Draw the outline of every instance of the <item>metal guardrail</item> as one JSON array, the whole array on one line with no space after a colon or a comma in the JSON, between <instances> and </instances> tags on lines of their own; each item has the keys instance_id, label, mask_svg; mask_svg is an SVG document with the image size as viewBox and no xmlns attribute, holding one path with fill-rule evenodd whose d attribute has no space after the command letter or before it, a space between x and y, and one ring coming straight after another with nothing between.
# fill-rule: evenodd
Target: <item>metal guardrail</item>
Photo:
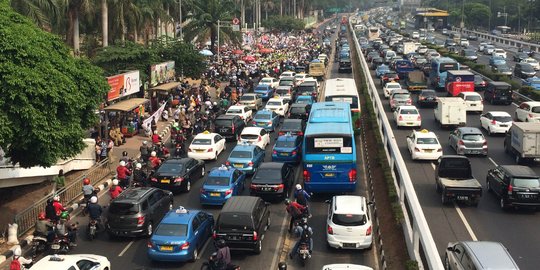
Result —
<instances>
[{"instance_id":1,"label":"metal guardrail","mask_svg":"<svg viewBox=\"0 0 540 270\"><path fill-rule=\"evenodd\" d=\"M467 34L471 34L472 33L476 35L480 38L491 41L500 43L504 45L513 46L517 48L518 47L529 47L535 51L536 52L540 52L540 45L538 44L527 42L509 38L497 36L482 32L472 30L456 28L454 27L451 29L454 31L460 31Z\"/></svg>"},{"instance_id":2,"label":"metal guardrail","mask_svg":"<svg viewBox=\"0 0 540 270\"><path fill-rule=\"evenodd\" d=\"M390 124L386 116L383 105L380 99L375 85L372 78L369 73L369 69L366 61L362 53L356 34L353 34L354 43L361 66L364 71L364 77L367 83L368 89L379 127L379 132L382 138L385 146L385 150L393 178L395 187L398 193L400 204L405 217L402 225L409 256L418 262L420 269L440 270L444 269L442 261L440 257L429 227L418 199L408 171L396 141ZM350 24L351 33L354 33L352 25Z\"/></svg>"},{"instance_id":3,"label":"metal guardrail","mask_svg":"<svg viewBox=\"0 0 540 270\"><path fill-rule=\"evenodd\" d=\"M91 185L97 185L100 181L111 173L108 159L104 159L91 168L86 175L81 176L72 183L64 188L59 190L54 194L44 197L27 208L16 214L14 218L14 223L18 224L18 237L24 234L34 227L38 214L44 210L48 199L52 198L55 195L60 196L60 200L65 205L71 204L73 201L82 196L83 178L88 177L91 181Z\"/></svg>"}]
</instances>

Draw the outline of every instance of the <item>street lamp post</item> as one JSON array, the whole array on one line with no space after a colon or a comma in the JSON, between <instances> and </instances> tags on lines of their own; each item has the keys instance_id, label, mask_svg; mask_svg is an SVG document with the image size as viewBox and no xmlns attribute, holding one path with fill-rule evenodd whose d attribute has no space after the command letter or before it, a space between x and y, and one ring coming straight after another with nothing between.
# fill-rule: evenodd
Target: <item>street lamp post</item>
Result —
<instances>
[{"instance_id":1,"label":"street lamp post","mask_svg":"<svg viewBox=\"0 0 540 270\"><path fill-rule=\"evenodd\" d=\"M461 18L460 28L463 29L464 27L464 0L462 0Z\"/></svg>"},{"instance_id":2,"label":"street lamp post","mask_svg":"<svg viewBox=\"0 0 540 270\"><path fill-rule=\"evenodd\" d=\"M178 0L179 8L179 14L178 31L178 36L179 40L183 40L182 17L182 0Z\"/></svg>"}]
</instances>

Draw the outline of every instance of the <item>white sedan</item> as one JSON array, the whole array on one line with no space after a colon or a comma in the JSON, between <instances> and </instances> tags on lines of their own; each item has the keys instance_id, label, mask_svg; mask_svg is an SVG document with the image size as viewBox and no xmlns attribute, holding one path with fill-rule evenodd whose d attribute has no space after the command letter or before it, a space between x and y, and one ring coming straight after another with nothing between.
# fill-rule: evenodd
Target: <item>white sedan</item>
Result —
<instances>
[{"instance_id":1,"label":"white sedan","mask_svg":"<svg viewBox=\"0 0 540 270\"><path fill-rule=\"evenodd\" d=\"M309 75L304 73L299 73L294 76L296 81L296 86L300 85L305 79L309 77Z\"/></svg>"},{"instance_id":2,"label":"white sedan","mask_svg":"<svg viewBox=\"0 0 540 270\"><path fill-rule=\"evenodd\" d=\"M400 83L396 82L388 82L383 88L383 90L385 98L389 98L393 91L397 90L401 90L402 89Z\"/></svg>"},{"instance_id":3,"label":"white sedan","mask_svg":"<svg viewBox=\"0 0 540 270\"><path fill-rule=\"evenodd\" d=\"M296 74L296 72L292 71L286 71L280 74L282 75L279 76L279 80L280 79L284 77L294 77Z\"/></svg>"},{"instance_id":4,"label":"white sedan","mask_svg":"<svg viewBox=\"0 0 540 270\"><path fill-rule=\"evenodd\" d=\"M436 134L425 129L418 131L412 131L410 135L407 136L407 146L413 160L436 160L443 155L442 147L439 142Z\"/></svg>"},{"instance_id":5,"label":"white sedan","mask_svg":"<svg viewBox=\"0 0 540 270\"><path fill-rule=\"evenodd\" d=\"M273 98L269 99L265 107L265 109L270 110L275 112L279 115L281 116L285 116L289 108L289 103L284 99L280 97L276 97L278 98Z\"/></svg>"},{"instance_id":6,"label":"white sedan","mask_svg":"<svg viewBox=\"0 0 540 270\"><path fill-rule=\"evenodd\" d=\"M407 126L420 127L421 125L421 116L418 110L415 106L411 105L406 105L402 106L398 106L394 112L394 116L398 128L402 126Z\"/></svg>"},{"instance_id":7,"label":"white sedan","mask_svg":"<svg viewBox=\"0 0 540 270\"><path fill-rule=\"evenodd\" d=\"M279 80L275 78L271 77L263 77L259 82L259 84L266 85L268 85L272 87L272 88L276 88L279 84Z\"/></svg>"},{"instance_id":8,"label":"white sedan","mask_svg":"<svg viewBox=\"0 0 540 270\"><path fill-rule=\"evenodd\" d=\"M89 254L73 254L69 255L50 255L46 256L34 264L30 269L41 269L70 270L84 270L88 269L97 270L105 270L111 269L111 265L109 260L104 256Z\"/></svg>"},{"instance_id":9,"label":"white sedan","mask_svg":"<svg viewBox=\"0 0 540 270\"><path fill-rule=\"evenodd\" d=\"M192 141L188 149L188 157L196 159L205 160L216 160L220 153L226 149L225 138L219 134L215 133L211 133L205 130L204 132L197 134Z\"/></svg>"},{"instance_id":10,"label":"white sedan","mask_svg":"<svg viewBox=\"0 0 540 270\"><path fill-rule=\"evenodd\" d=\"M535 71L539 71L540 69L540 64L536 59L532 58L529 57L529 58L524 59L520 62L522 63L526 63L531 65Z\"/></svg>"},{"instance_id":11,"label":"white sedan","mask_svg":"<svg viewBox=\"0 0 540 270\"><path fill-rule=\"evenodd\" d=\"M482 128L488 131L488 134L491 135L494 133L505 133L509 130L513 123L512 117L509 113L502 111L490 111L480 116L480 121Z\"/></svg>"},{"instance_id":12,"label":"white sedan","mask_svg":"<svg viewBox=\"0 0 540 270\"><path fill-rule=\"evenodd\" d=\"M228 115L237 115L241 118L247 123L251 120L253 112L251 108L247 106L241 105L234 105L229 107L225 114Z\"/></svg>"},{"instance_id":13,"label":"white sedan","mask_svg":"<svg viewBox=\"0 0 540 270\"><path fill-rule=\"evenodd\" d=\"M269 134L264 128L258 127L245 127L242 131L240 135L240 139L239 143L245 143L258 146L262 149L265 149L266 147L270 142L270 138Z\"/></svg>"}]
</instances>

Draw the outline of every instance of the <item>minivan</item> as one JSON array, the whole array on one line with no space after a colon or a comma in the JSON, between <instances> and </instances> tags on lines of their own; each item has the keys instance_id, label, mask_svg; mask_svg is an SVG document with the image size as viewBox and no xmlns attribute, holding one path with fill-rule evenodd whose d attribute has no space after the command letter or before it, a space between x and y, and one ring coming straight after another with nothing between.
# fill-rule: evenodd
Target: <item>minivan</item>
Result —
<instances>
[{"instance_id":1,"label":"minivan","mask_svg":"<svg viewBox=\"0 0 540 270\"><path fill-rule=\"evenodd\" d=\"M514 68L514 76L524 79L531 78L529 77L534 77L536 74L536 72L532 66L533 65L531 65L527 63L520 63L516 63L516 64Z\"/></svg>"},{"instance_id":2,"label":"minivan","mask_svg":"<svg viewBox=\"0 0 540 270\"><path fill-rule=\"evenodd\" d=\"M217 241L221 239L225 240L228 246L232 250L245 250L252 251L259 255L262 251L262 243L264 236L270 225L270 215L269 204L264 202L261 198L249 196L233 196L226 202L221 211L217 220L213 234L214 241Z\"/></svg>"},{"instance_id":3,"label":"minivan","mask_svg":"<svg viewBox=\"0 0 540 270\"><path fill-rule=\"evenodd\" d=\"M506 82L492 81L488 83L488 84L484 93L484 101L488 101L492 104L498 104L496 103L509 105L513 102L512 93L512 86Z\"/></svg>"},{"instance_id":4,"label":"minivan","mask_svg":"<svg viewBox=\"0 0 540 270\"><path fill-rule=\"evenodd\" d=\"M215 127L215 132L219 134L227 139L231 139L237 141L239 140L241 132L246 125L244 121L240 116L236 115L221 115L216 118L214 123Z\"/></svg>"},{"instance_id":5,"label":"minivan","mask_svg":"<svg viewBox=\"0 0 540 270\"><path fill-rule=\"evenodd\" d=\"M490 169L486 177L486 183L488 191L492 192L497 198L499 200L500 208L504 210L514 207L526 207L535 208L540 207L540 178L530 167L518 165L501 165L493 169Z\"/></svg>"},{"instance_id":6,"label":"minivan","mask_svg":"<svg viewBox=\"0 0 540 270\"><path fill-rule=\"evenodd\" d=\"M481 270L494 269L515 270L519 270L519 268L506 248L500 242L482 241L465 241L461 242L453 242L449 243L446 252L444 264L446 270Z\"/></svg>"}]
</instances>

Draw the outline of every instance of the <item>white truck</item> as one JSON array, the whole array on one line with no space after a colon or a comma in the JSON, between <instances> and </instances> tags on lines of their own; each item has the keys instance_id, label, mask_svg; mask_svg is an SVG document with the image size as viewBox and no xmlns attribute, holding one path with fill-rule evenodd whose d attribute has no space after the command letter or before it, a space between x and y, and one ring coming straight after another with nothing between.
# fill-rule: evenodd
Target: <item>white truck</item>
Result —
<instances>
[{"instance_id":1,"label":"white truck","mask_svg":"<svg viewBox=\"0 0 540 270\"><path fill-rule=\"evenodd\" d=\"M403 55L407 55L409 53L415 52L417 48L416 44L413 42L404 42L403 45Z\"/></svg>"},{"instance_id":2,"label":"white truck","mask_svg":"<svg viewBox=\"0 0 540 270\"><path fill-rule=\"evenodd\" d=\"M538 158L540 158L540 126L538 123L526 122L514 122L505 137L504 144L505 152L514 155L517 164L533 161Z\"/></svg>"},{"instance_id":3,"label":"white truck","mask_svg":"<svg viewBox=\"0 0 540 270\"><path fill-rule=\"evenodd\" d=\"M467 106L465 102L462 98L456 97L440 97L437 101L437 105L434 110L435 119L439 124L441 128L445 127L456 126L464 126L466 123L466 112Z\"/></svg>"}]
</instances>

